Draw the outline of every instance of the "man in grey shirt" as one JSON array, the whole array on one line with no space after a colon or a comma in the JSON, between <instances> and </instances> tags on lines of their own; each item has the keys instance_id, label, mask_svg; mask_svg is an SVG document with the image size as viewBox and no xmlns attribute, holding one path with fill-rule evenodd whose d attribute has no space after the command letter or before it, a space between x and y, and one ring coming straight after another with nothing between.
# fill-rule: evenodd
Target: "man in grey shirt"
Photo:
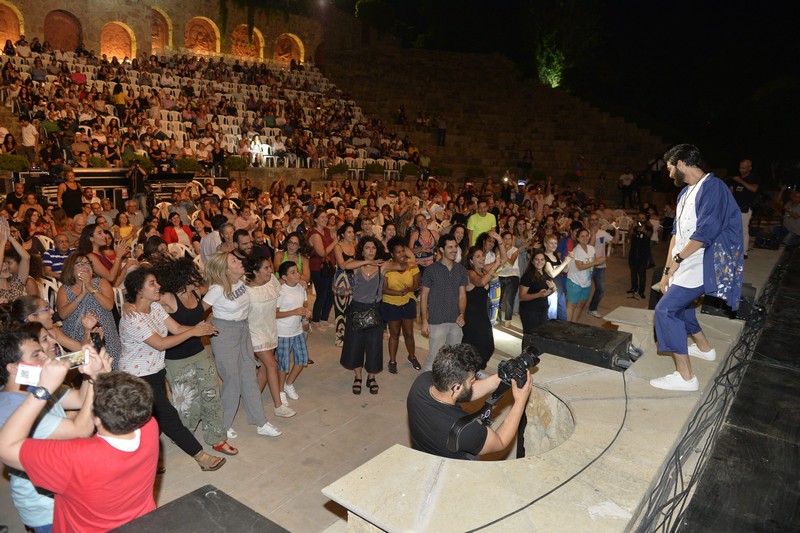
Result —
<instances>
[{"instance_id":1,"label":"man in grey shirt","mask_svg":"<svg viewBox=\"0 0 800 533\"><path fill-rule=\"evenodd\" d=\"M450 233L440 237L437 245L441 254L441 259L424 270L422 281L421 301L422 333L429 336L429 353L424 365L424 371L432 370L433 362L440 348L445 345L454 345L460 343L463 335L464 315L466 307L466 287L468 283L468 275L465 267L455 261L458 249L455 238Z\"/></svg>"}]
</instances>

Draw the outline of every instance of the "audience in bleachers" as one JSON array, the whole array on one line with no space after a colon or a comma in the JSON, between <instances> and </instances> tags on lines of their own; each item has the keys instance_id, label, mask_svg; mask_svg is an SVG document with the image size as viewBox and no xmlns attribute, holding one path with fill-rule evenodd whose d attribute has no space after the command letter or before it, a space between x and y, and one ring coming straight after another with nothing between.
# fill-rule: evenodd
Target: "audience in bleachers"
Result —
<instances>
[{"instance_id":1,"label":"audience in bleachers","mask_svg":"<svg viewBox=\"0 0 800 533\"><path fill-rule=\"evenodd\" d=\"M218 175L226 155L240 155L254 165L323 168L343 161L358 169L376 160L391 172L407 160L418 161L419 153L408 138L399 138L378 119L364 116L352 100L348 99L314 68L271 62L245 62L189 56L148 56L121 61L89 53L41 52L24 58L10 42L2 70L3 98L16 114L29 117L45 138L56 141L64 152L40 149L36 157L45 169L57 164L57 155L70 164L121 166L128 154L145 153L153 159L162 150L167 150L169 160L190 156ZM97 160L80 160L82 151Z\"/></svg>"},{"instance_id":2,"label":"audience in bleachers","mask_svg":"<svg viewBox=\"0 0 800 533\"><path fill-rule=\"evenodd\" d=\"M422 174L414 187L394 181L368 182L359 166L369 158L385 160L387 170L396 169L395 160L413 159L430 168L430 160L406 139L396 138L378 119L368 118L314 69L183 56L144 57L122 62L81 52L38 55L32 42L27 60L17 44L7 43L2 69L3 95L14 111L34 120L45 143L37 154L42 167L64 173L55 205L41 206L38 197L19 183L0 206L0 304L13 304L23 298L38 297L24 320L41 321L46 332L54 329L51 307L56 309L64 327L52 334L71 347L86 341L88 333L101 330L114 366L143 377L162 392L166 364L175 405L186 404L185 384L172 376L169 363L202 355L204 371L221 372L225 378L213 432L204 439L218 452L232 456L238 451L226 441L237 437L232 425L241 399L249 421L260 435L279 436L282 430L267 421L258 391L269 385L277 417L291 416L287 398L302 404L294 380L309 361L304 340L309 330L326 331L335 295L339 333L346 332L350 306L352 257L358 255L361 280L372 284L362 304L381 300L382 282L370 281L392 251L395 268L412 274L439 259L438 235L452 233L458 247L456 261L472 259L487 287L503 286L503 320L511 321L518 302L543 297L553 302L537 306L540 319L552 308L557 317L560 283L549 283L547 261L570 263L569 255L557 256L556 245L571 227L588 228L588 215L595 212L606 230L622 226L627 213L610 210L568 187L561 191L549 180L519 186L514 179L459 186ZM142 213L134 198L118 208L80 183L70 167L103 164L126 167L126 159L135 154L150 158L157 173L173 173L180 158L192 158L219 177L228 155L241 155L255 165L322 167L346 160L353 163L349 175L314 194L305 179L294 185L282 177L261 190L248 179L209 180L174 191L171 198ZM252 342L248 315L264 286L278 326L270 342ZM203 352L199 342L184 354L170 337L210 332L193 329L209 307L220 333L211 340L212 354ZM189 438L183 450L197 458L204 470L215 470L225 461L202 452L202 444ZM382 367L382 351L368 348L368 390L379 393L375 375ZM390 372L397 372L398 322L391 327ZM390 279L386 296L411 297L417 287L399 285ZM273 359L260 357L268 370L257 372L254 352L276 348ZM536 296L518 298L531 284L516 286L520 278L538 280ZM177 270L167 256L181 258L186 277L173 284ZM2 144L3 153L19 153L14 137L6 134ZM466 317L466 323L491 327L487 315ZM407 340L414 316L403 314L403 333ZM149 321L148 338L128 326ZM357 372L353 392L361 391L360 366L345 364ZM178 319L196 309L198 321L182 324ZM312 282L316 293L312 309L304 297ZM379 249L361 255L357 244L368 242ZM418 116L417 128L431 128L430 118ZM185 424L195 426L198 416L181 414ZM170 431L183 431L173 412ZM271 276L274 270L283 276L283 290ZM412 368L419 369L415 353L407 353ZM467 312L486 311L486 301ZM500 234L510 253L501 253ZM172 295L161 301L162 286ZM277 381L266 376L277 369ZM482 244L468 253L469 243ZM166 397L157 401L166 410Z\"/></svg>"}]
</instances>

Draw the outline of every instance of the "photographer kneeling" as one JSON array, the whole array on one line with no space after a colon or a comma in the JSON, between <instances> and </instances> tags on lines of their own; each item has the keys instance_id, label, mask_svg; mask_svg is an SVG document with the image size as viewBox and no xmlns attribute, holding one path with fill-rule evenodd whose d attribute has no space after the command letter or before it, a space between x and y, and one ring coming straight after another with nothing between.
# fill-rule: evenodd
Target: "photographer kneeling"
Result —
<instances>
[{"instance_id":1,"label":"photographer kneeling","mask_svg":"<svg viewBox=\"0 0 800 533\"><path fill-rule=\"evenodd\" d=\"M500 451L508 447L516 437L518 428L530 394L531 380L529 371L525 370L526 382L521 388L512 380L513 405L509 414L496 431L479 423L470 424L465 427L459 438L459 449L456 453L448 450L447 443L451 427L467 414L457 404L474 400L492 393L501 383L500 377L493 375L484 379L476 380L476 372L482 365L481 359L473 346L468 344L442 346L434 361L432 371L422 373L412 385L407 400L408 419L414 449L443 457L461 459L476 459L479 455Z\"/></svg>"}]
</instances>

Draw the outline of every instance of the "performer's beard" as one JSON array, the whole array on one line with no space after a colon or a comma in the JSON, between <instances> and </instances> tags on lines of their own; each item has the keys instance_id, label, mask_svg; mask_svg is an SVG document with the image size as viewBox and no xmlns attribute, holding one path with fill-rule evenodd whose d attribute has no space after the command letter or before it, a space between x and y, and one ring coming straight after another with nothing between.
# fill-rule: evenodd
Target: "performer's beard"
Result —
<instances>
[{"instance_id":1,"label":"performer's beard","mask_svg":"<svg viewBox=\"0 0 800 533\"><path fill-rule=\"evenodd\" d=\"M682 187L686 183L685 178L685 173L681 171L677 168L674 168L672 178L673 176L673 182L676 187Z\"/></svg>"}]
</instances>

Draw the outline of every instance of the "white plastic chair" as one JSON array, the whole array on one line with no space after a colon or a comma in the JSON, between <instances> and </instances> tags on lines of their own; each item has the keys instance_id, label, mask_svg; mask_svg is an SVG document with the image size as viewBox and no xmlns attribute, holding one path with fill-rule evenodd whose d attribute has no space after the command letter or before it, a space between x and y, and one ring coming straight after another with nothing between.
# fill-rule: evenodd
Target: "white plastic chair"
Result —
<instances>
[{"instance_id":1,"label":"white plastic chair","mask_svg":"<svg viewBox=\"0 0 800 533\"><path fill-rule=\"evenodd\" d=\"M196 255L193 249L181 243L170 243L168 246L169 253L175 258L178 259L188 254L191 257L195 259Z\"/></svg>"},{"instance_id":2,"label":"white plastic chair","mask_svg":"<svg viewBox=\"0 0 800 533\"><path fill-rule=\"evenodd\" d=\"M42 235L36 235L34 236L38 238L45 250L50 250L55 248L54 240L49 237Z\"/></svg>"},{"instance_id":3,"label":"white plastic chair","mask_svg":"<svg viewBox=\"0 0 800 533\"><path fill-rule=\"evenodd\" d=\"M198 254L199 255L196 255L193 261L197 266L200 271L203 272L204 270L204 265L202 260L202 256Z\"/></svg>"},{"instance_id":4,"label":"white plastic chair","mask_svg":"<svg viewBox=\"0 0 800 533\"><path fill-rule=\"evenodd\" d=\"M43 277L36 281L39 288L41 298L49 303L51 308L55 309L57 293L61 283L54 278L47 277Z\"/></svg>"}]
</instances>

